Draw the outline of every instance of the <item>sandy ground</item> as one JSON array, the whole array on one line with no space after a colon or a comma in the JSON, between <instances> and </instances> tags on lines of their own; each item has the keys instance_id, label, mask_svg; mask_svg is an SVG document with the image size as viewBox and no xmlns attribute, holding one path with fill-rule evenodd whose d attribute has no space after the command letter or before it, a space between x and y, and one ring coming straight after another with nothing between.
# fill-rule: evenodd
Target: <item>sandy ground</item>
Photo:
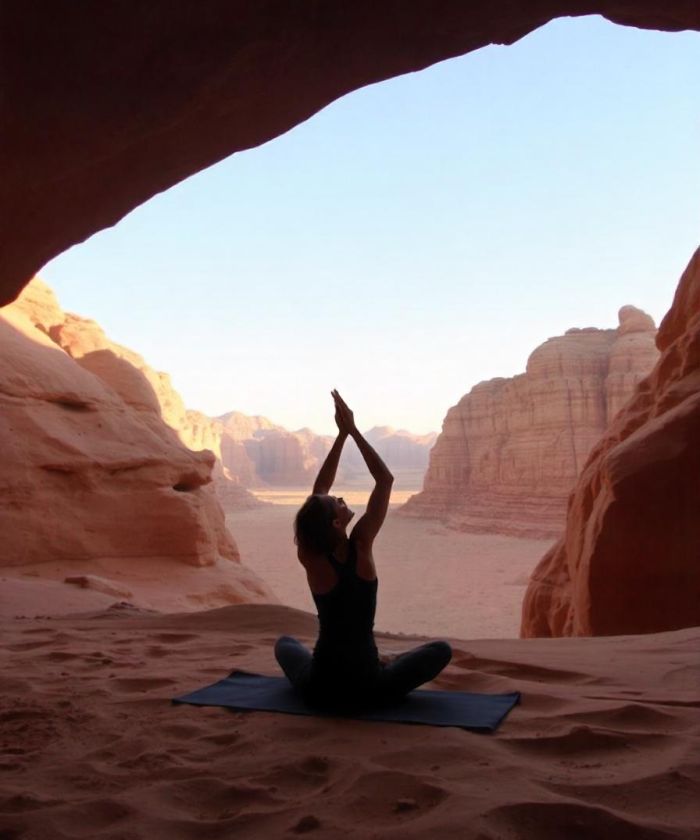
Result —
<instances>
[{"instance_id":1,"label":"sandy ground","mask_svg":"<svg viewBox=\"0 0 700 840\"><path fill-rule=\"evenodd\" d=\"M506 536L465 534L449 530L437 522L411 519L398 516L391 510L375 544L375 560L380 581L376 625L381 630L437 636L456 636L462 638L505 638L518 636L522 601L529 574L552 541L520 539ZM297 561L292 531L294 515L305 497L299 490L260 493L261 497L275 504L228 515L227 524L235 537L245 563L264 579L283 603L312 612L314 608L303 569ZM359 517L365 508L367 492L339 491ZM393 508L411 493L404 491L393 494Z\"/></svg>"},{"instance_id":2,"label":"sandy ground","mask_svg":"<svg viewBox=\"0 0 700 840\"><path fill-rule=\"evenodd\" d=\"M520 603L528 575L547 542L458 534L432 523L390 516L375 548L381 586L377 627L416 635L377 633L378 646L383 654L398 653L432 636L450 639L454 660L430 687L481 692L522 691L523 699L495 735L479 735L462 730L173 706L170 698L221 678L235 668L279 674L272 652L276 637L289 632L312 646L317 627L302 568L295 559L290 523L301 499L279 492L273 505L232 515L229 520L246 562L268 580L281 599L305 608L248 604L191 612L172 611L206 606L207 571L155 565L137 574L105 565L81 571L104 575L115 594L63 584L66 571L46 565L3 577L0 586L0 840L171 840L287 837L305 833L320 838L457 838L469 840L697 840L700 810L700 628L647 636L588 639L516 640ZM165 611L158 613L124 603L132 597ZM361 512L364 497L343 494Z\"/></svg>"},{"instance_id":3,"label":"sandy ground","mask_svg":"<svg viewBox=\"0 0 700 840\"><path fill-rule=\"evenodd\" d=\"M234 667L275 674L271 643L281 631L290 632L310 643L316 628L314 618L286 607L243 605L196 613L151 616L123 606L83 617L0 621L0 836L5 840L188 840L196 838L279 838L305 834L320 838L433 838L537 840L695 840L700 819L700 706L699 629L647 636L587 639L452 641L455 658L432 687L489 692L522 691L523 699L494 736L437 728L170 705L169 698L222 677ZM402 650L418 640L379 636L381 650Z\"/></svg>"}]
</instances>

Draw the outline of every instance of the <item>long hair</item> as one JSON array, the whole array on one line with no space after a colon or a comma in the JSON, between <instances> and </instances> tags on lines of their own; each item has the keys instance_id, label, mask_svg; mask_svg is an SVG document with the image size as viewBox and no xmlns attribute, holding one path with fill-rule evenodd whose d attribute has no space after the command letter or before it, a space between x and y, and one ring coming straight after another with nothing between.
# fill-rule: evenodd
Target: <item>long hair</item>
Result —
<instances>
[{"instance_id":1,"label":"long hair","mask_svg":"<svg viewBox=\"0 0 700 840\"><path fill-rule=\"evenodd\" d=\"M338 538L333 527L334 511L327 498L316 494L308 497L296 515L294 525L295 543L301 548L309 553L328 554L334 550Z\"/></svg>"}]
</instances>

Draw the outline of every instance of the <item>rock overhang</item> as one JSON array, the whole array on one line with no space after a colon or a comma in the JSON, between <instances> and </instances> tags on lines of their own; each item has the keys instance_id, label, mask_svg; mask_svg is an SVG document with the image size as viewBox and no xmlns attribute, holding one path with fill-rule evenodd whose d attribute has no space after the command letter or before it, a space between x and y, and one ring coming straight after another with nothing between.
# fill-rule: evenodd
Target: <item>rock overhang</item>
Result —
<instances>
[{"instance_id":1,"label":"rock overhang","mask_svg":"<svg viewBox=\"0 0 700 840\"><path fill-rule=\"evenodd\" d=\"M700 28L700 6L692 0L598 0L543 0L515 3L510 0L404 0L288 3L280 0L252 3L211 0L205 5L185 0L174 5L166 0L97 5L12 3L7 0L0 7L0 47L4 85L0 114L4 128L0 149L3 178L0 188L0 305L11 301L41 266L69 247L111 225L152 196L232 154L272 139L352 90L493 44L510 44L555 18L599 14L618 24L671 31Z\"/></svg>"}]
</instances>

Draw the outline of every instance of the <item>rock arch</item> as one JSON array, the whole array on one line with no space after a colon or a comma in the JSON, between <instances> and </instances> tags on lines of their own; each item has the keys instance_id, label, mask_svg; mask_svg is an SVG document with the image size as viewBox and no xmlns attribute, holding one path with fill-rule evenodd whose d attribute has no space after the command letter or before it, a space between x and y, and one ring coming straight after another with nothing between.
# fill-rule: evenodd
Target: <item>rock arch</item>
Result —
<instances>
[{"instance_id":1,"label":"rock arch","mask_svg":"<svg viewBox=\"0 0 700 840\"><path fill-rule=\"evenodd\" d=\"M618 24L665 30L700 29L700 7L696 0L391 0L259 0L253 3L234 0L159 0L94 3L0 0L0 121L0 304L9 303L42 265L68 247L109 226L155 194L239 150L252 147L281 134L348 91L495 43L510 44L556 17L599 14ZM528 589L523 616L524 635L649 632L700 622L700 310L700 255L696 255L681 281L674 303L659 330L660 361L593 453L571 498L566 536L541 563Z\"/></svg>"},{"instance_id":2,"label":"rock arch","mask_svg":"<svg viewBox=\"0 0 700 840\"><path fill-rule=\"evenodd\" d=\"M0 7L0 65L2 76L0 159L0 305L11 301L32 276L50 259L99 230L112 225L148 198L231 154L267 141L306 119L333 100L354 89L495 43L510 44L556 17L600 14L620 24L666 30L700 29L700 9L694 0L475 0L306 0L300 3L283 0L209 0L204 4L191 0L161 0L91 3L2 0Z\"/></svg>"}]
</instances>

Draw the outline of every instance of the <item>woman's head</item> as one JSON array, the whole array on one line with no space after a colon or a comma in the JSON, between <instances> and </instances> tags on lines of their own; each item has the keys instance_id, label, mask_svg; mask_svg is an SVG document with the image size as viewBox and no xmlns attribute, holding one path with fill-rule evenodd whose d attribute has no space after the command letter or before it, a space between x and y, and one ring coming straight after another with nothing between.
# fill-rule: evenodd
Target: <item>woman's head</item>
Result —
<instances>
[{"instance_id":1,"label":"woman's head","mask_svg":"<svg viewBox=\"0 0 700 840\"><path fill-rule=\"evenodd\" d=\"M333 551L340 540L344 537L347 525L354 516L354 512L349 509L342 498L323 494L316 494L309 496L296 515L294 525L295 541L300 548L311 553L327 554Z\"/></svg>"}]
</instances>

